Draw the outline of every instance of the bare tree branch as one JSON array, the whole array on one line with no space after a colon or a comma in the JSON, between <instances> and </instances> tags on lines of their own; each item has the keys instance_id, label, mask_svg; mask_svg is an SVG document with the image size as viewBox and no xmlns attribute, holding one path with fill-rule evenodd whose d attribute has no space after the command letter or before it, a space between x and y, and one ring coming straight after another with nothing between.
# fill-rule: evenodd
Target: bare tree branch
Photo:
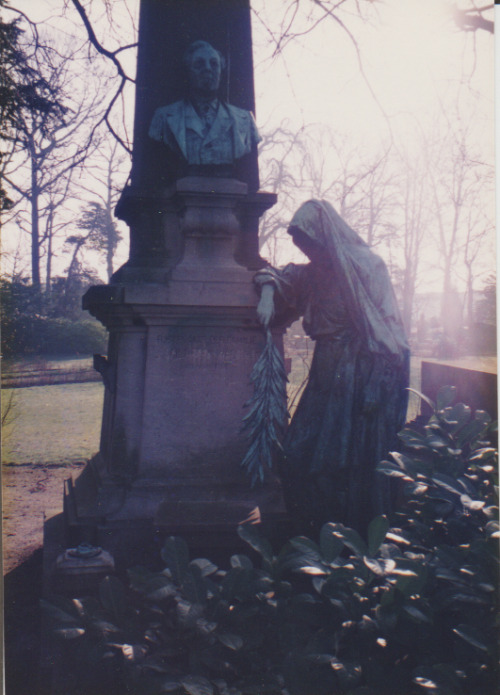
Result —
<instances>
[{"instance_id":1,"label":"bare tree branch","mask_svg":"<svg viewBox=\"0 0 500 695\"><path fill-rule=\"evenodd\" d=\"M110 51L103 47L96 37L94 30L84 8L79 0L71 0L72 3L80 16L88 34L89 40L96 50L107 58L112 61L116 68L118 73L123 81L136 82L128 76L127 76L120 62L116 56L120 51L125 50L126 47L122 47L115 51ZM129 47L135 46L137 44L131 44Z\"/></svg>"}]
</instances>

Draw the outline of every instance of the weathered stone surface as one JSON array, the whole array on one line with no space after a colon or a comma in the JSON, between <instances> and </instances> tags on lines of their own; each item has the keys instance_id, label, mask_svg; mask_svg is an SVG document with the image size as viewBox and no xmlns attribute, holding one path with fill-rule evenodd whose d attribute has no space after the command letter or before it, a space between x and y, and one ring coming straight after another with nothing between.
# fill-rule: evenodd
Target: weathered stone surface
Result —
<instances>
[{"instance_id":1,"label":"weathered stone surface","mask_svg":"<svg viewBox=\"0 0 500 695\"><path fill-rule=\"evenodd\" d=\"M487 411L493 420L497 419L498 408L497 393L497 377L496 370L477 369L467 368L459 364L429 361L423 361L421 367L421 392L435 402L439 389L447 384L456 386L456 402L462 402L471 407L473 411L478 409ZM430 408L422 401L422 412L430 416Z\"/></svg>"},{"instance_id":2,"label":"weathered stone surface","mask_svg":"<svg viewBox=\"0 0 500 695\"><path fill-rule=\"evenodd\" d=\"M275 197L253 195L248 201L246 184L235 180L190 177L177 181L163 198L165 234L169 239L176 235L178 254L162 282L123 282L90 288L84 299L84 306L108 328L110 334L108 355L95 360L106 386L100 450L91 467L66 492L66 506L73 545L79 541L78 528L85 539L120 554L123 543L119 530L120 524L133 525L136 534L145 533L152 543L156 533L189 536L192 544L204 541L228 547L237 540L236 526L254 514L276 527L284 513L280 487L273 474L262 488L252 489L240 465L248 443L241 430L245 404L253 393L249 375L264 346L265 337L255 311L257 296L253 283L253 272L239 264L234 256L245 244L240 220L256 219ZM130 280L130 269L124 268L121 276ZM282 329L276 331L275 339L281 344Z\"/></svg>"},{"instance_id":3,"label":"weathered stone surface","mask_svg":"<svg viewBox=\"0 0 500 695\"><path fill-rule=\"evenodd\" d=\"M208 42L223 54L228 68L223 72L219 94L221 99L239 108L255 113L255 106L250 11L249 0L164 0L142 0L140 13L134 136L132 185L152 191L159 191L187 172L184 163L169 156L166 149L163 153L158 153L158 144L146 136L156 108L178 101L186 95L185 75L182 64L183 54L191 43L200 39ZM236 172L236 177L247 183L251 192L259 189L257 155L256 150L242 160Z\"/></svg>"},{"instance_id":4,"label":"weathered stone surface","mask_svg":"<svg viewBox=\"0 0 500 695\"><path fill-rule=\"evenodd\" d=\"M285 515L280 486L272 474L262 488L252 489L240 466L247 440L240 432L245 403L251 395L250 372L264 344L264 334L257 321L253 271L265 265L258 252L258 224L260 216L276 202L276 195L259 191L256 144L231 166L231 173L200 168L195 176L183 160L147 135L155 109L184 98L181 63L184 51L194 41L205 40L222 52L229 69L223 77L217 98L247 112L255 112L249 0L141 0L133 157L130 185L125 188L115 213L130 226L130 259L116 272L110 284L91 288L84 298L84 306L110 330L108 356L96 356L95 365L104 380L105 392L100 450L76 481L68 481L65 491L64 523L47 524L46 565L53 564L63 549L85 541L111 552L119 573L134 564L154 563L165 535L182 535L196 552L233 551L238 547L237 525L246 519L260 520L269 533L279 530ZM280 345L282 331L277 329L275 338Z\"/></svg>"},{"instance_id":5,"label":"weathered stone surface","mask_svg":"<svg viewBox=\"0 0 500 695\"><path fill-rule=\"evenodd\" d=\"M212 179L204 177L187 177L177 181L159 196L153 196L132 187L126 189L117 208L117 215L129 224L131 231L130 237L131 243L129 261L113 275L113 283L168 283L173 270L182 262L186 265L207 264L214 266L241 266L252 270L262 267L265 263L258 252L258 224L260 216L277 201L274 193L258 192L248 195L246 185L234 179ZM217 273L213 271L210 280L217 280Z\"/></svg>"}]
</instances>

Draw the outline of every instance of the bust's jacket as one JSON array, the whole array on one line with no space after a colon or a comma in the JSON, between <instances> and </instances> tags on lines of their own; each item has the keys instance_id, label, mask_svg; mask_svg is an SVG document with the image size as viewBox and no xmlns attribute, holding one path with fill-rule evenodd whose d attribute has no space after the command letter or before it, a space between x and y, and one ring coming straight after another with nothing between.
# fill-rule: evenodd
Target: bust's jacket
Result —
<instances>
[{"instance_id":1,"label":"bust's jacket","mask_svg":"<svg viewBox=\"0 0 500 695\"><path fill-rule=\"evenodd\" d=\"M190 161L186 125L199 136L202 147L208 149L215 145L219 148L221 157L220 161L210 163L227 164L248 154L261 139L258 133L252 114L248 111L224 102L220 101L216 118L208 133L204 137L202 121L197 115L191 103L185 99L157 109L154 114L149 131L149 136L156 141L164 142L167 146L174 150L178 148L189 164L201 164L206 162L200 161Z\"/></svg>"}]
</instances>

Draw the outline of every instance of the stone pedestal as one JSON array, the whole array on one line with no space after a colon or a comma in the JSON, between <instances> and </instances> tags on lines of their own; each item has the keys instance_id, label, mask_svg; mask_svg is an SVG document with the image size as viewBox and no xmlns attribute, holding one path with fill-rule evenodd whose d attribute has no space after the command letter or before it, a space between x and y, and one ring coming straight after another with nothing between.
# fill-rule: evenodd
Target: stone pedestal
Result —
<instances>
[{"instance_id":1,"label":"stone pedestal","mask_svg":"<svg viewBox=\"0 0 500 695\"><path fill-rule=\"evenodd\" d=\"M120 544L109 539L125 525L137 529L147 526L163 534L182 534L194 546L230 546L236 542L236 526L250 517L274 528L285 515L279 485L272 475L264 486L251 491L249 480L239 465L247 447L246 437L240 433L245 404L253 393L249 375L266 342L255 312L257 297L252 281L253 272L235 261L236 250L244 248L240 219L256 218L272 200L269 194L246 196L246 185L235 180L191 178L178 181L176 186L155 204L164 228L165 247L176 248L176 266L172 261L156 265L153 273L164 274L164 283L139 281L148 268L126 266L116 275L123 282L91 288L85 296L83 305L102 322L110 332L108 357L95 360L106 385L100 453L75 485L68 483L66 494L66 517L74 532L70 543L89 541L116 552ZM279 331L274 338L281 344Z\"/></svg>"}]
</instances>

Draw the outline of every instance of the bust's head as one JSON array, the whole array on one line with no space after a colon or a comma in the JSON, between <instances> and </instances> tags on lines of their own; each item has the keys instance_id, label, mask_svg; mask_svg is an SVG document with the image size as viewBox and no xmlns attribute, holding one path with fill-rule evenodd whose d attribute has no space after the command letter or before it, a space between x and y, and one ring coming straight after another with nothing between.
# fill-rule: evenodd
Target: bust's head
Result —
<instances>
[{"instance_id":1,"label":"bust's head","mask_svg":"<svg viewBox=\"0 0 500 695\"><path fill-rule=\"evenodd\" d=\"M221 74L224 64L223 56L207 42L203 41L196 41L190 45L184 54L183 59L184 66L186 71L188 84L190 93L194 96L205 97L212 97L216 95L219 87Z\"/></svg>"}]
</instances>

